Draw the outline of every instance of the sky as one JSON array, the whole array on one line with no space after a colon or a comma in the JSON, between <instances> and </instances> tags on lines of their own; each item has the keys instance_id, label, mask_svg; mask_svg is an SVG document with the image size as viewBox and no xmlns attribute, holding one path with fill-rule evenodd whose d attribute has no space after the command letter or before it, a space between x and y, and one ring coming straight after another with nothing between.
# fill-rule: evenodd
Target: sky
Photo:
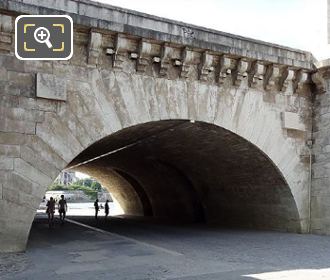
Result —
<instances>
[{"instance_id":1,"label":"sky","mask_svg":"<svg viewBox=\"0 0 330 280\"><path fill-rule=\"evenodd\" d=\"M319 60L330 58L330 46L327 42L327 0L99 0L96 2L101 2L163 17L235 34L309 51Z\"/></svg>"}]
</instances>

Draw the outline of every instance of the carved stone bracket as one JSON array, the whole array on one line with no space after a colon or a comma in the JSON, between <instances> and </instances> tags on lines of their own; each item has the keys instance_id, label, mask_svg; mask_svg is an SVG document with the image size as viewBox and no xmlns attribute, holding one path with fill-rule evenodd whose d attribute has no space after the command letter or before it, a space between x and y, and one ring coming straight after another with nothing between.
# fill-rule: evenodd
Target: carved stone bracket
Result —
<instances>
[{"instance_id":1,"label":"carved stone bracket","mask_svg":"<svg viewBox=\"0 0 330 280\"><path fill-rule=\"evenodd\" d=\"M97 32L91 31L90 34L88 49L88 64L90 64L97 65L101 51L102 41L102 34Z\"/></svg>"},{"instance_id":2,"label":"carved stone bracket","mask_svg":"<svg viewBox=\"0 0 330 280\"><path fill-rule=\"evenodd\" d=\"M210 53L210 50L203 51L185 46L181 46L167 42L163 43L144 38L137 39L118 32L115 38L98 32L93 29L90 33L88 49L88 63L94 65L98 65L103 43L107 45L106 40L109 40L109 48L105 49L105 55L112 55L113 68L131 72L136 62L136 72L141 73L156 74L152 65L154 63L159 63L159 77L174 78L178 77L185 78L198 76L197 80L208 81L211 72L216 72L215 79L220 85L226 80L231 80L234 86L240 86L244 80L248 80L248 86L262 88L268 91L280 91L285 92L290 85L292 85L292 92L303 90L305 84L310 83L309 74L310 70L295 68L290 65L272 64L268 61L260 60L253 61L246 57L235 57L222 53ZM319 73L313 74L313 80L319 87L322 92L327 84ZM210 83L214 80L213 74ZM197 69L198 75L195 74Z\"/></svg>"},{"instance_id":3,"label":"carved stone bracket","mask_svg":"<svg viewBox=\"0 0 330 280\"><path fill-rule=\"evenodd\" d=\"M224 83L225 80L228 75L231 75L233 69L235 69L237 61L225 55L223 55L220 59L219 78L219 82L220 84Z\"/></svg>"},{"instance_id":4,"label":"carved stone bracket","mask_svg":"<svg viewBox=\"0 0 330 280\"><path fill-rule=\"evenodd\" d=\"M214 71L213 60L213 55L209 54L208 52L204 52L202 55L202 57L199 70L199 76L200 80L205 81L207 80L209 74Z\"/></svg>"},{"instance_id":5,"label":"carved stone bracket","mask_svg":"<svg viewBox=\"0 0 330 280\"><path fill-rule=\"evenodd\" d=\"M315 83L318 93L323 93L327 91L327 81L324 76L322 72L322 71L319 70L318 72L312 74L312 81Z\"/></svg>"},{"instance_id":6,"label":"carved stone bracket","mask_svg":"<svg viewBox=\"0 0 330 280\"><path fill-rule=\"evenodd\" d=\"M285 72L287 74L283 75L281 83L280 88L281 91L285 92L289 86L290 84L291 86L293 85L293 81L295 76L295 71L292 69L286 69Z\"/></svg>"},{"instance_id":7,"label":"carved stone bracket","mask_svg":"<svg viewBox=\"0 0 330 280\"><path fill-rule=\"evenodd\" d=\"M260 81L263 81L266 71L266 69L265 65L259 62L255 62L251 69L250 76L249 81L250 79L249 83L251 87L256 87Z\"/></svg>"},{"instance_id":8,"label":"carved stone bracket","mask_svg":"<svg viewBox=\"0 0 330 280\"><path fill-rule=\"evenodd\" d=\"M128 44L128 40L125 38L118 35L117 34L116 42L115 53L114 57L113 64L114 69L122 69L123 63L126 60L127 56Z\"/></svg>"},{"instance_id":9,"label":"carved stone bracket","mask_svg":"<svg viewBox=\"0 0 330 280\"><path fill-rule=\"evenodd\" d=\"M233 84L237 86L240 86L242 81L248 77L248 71L250 70L251 66L251 62L248 61L243 59L240 59L237 64L237 66L236 68L233 72Z\"/></svg>"},{"instance_id":10,"label":"carved stone bracket","mask_svg":"<svg viewBox=\"0 0 330 280\"><path fill-rule=\"evenodd\" d=\"M302 70L298 70L300 71L296 71L296 74L294 80L294 92L298 93L303 91L304 87L309 81L309 77L308 73Z\"/></svg>"},{"instance_id":11,"label":"carved stone bracket","mask_svg":"<svg viewBox=\"0 0 330 280\"><path fill-rule=\"evenodd\" d=\"M13 21L11 16L3 15L1 13L0 18L0 50L4 50L9 52L11 48L12 42L12 38L11 34L13 30Z\"/></svg>"},{"instance_id":12,"label":"carved stone bracket","mask_svg":"<svg viewBox=\"0 0 330 280\"><path fill-rule=\"evenodd\" d=\"M139 57L137 61L137 72L144 73L146 69L146 68L150 63L151 59L150 54L151 54L152 46L151 44L142 40L141 41L139 47Z\"/></svg>"},{"instance_id":13,"label":"carved stone bracket","mask_svg":"<svg viewBox=\"0 0 330 280\"><path fill-rule=\"evenodd\" d=\"M165 77L169 76L168 75L168 69L171 65L171 61L176 58L174 54L174 48L171 47L165 44L162 49L162 52L160 66L160 73L159 71L160 76Z\"/></svg>"},{"instance_id":14,"label":"carved stone bracket","mask_svg":"<svg viewBox=\"0 0 330 280\"><path fill-rule=\"evenodd\" d=\"M182 57L182 62L181 73L181 77L186 78L187 78L191 68L195 65L197 65L199 61L198 60L196 56L196 53L186 48L183 50Z\"/></svg>"},{"instance_id":15,"label":"carved stone bracket","mask_svg":"<svg viewBox=\"0 0 330 280\"><path fill-rule=\"evenodd\" d=\"M267 66L265 75L264 84L264 88L269 91L272 90L279 90L280 88L280 82L282 75L282 69L277 65L272 64Z\"/></svg>"}]
</instances>

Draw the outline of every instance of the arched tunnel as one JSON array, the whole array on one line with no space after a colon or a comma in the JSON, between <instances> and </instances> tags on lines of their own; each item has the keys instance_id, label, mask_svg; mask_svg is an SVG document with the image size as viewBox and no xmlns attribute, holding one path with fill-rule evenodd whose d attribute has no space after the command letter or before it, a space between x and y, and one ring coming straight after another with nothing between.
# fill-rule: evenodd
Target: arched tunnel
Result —
<instances>
[{"instance_id":1,"label":"arched tunnel","mask_svg":"<svg viewBox=\"0 0 330 280\"><path fill-rule=\"evenodd\" d=\"M150 216L178 221L215 223L222 226L280 230L287 231L300 231L299 217L295 202L289 187L278 169L260 149L241 137L223 128L210 124L185 120L171 120L151 122L130 127L104 138L90 146L73 160L68 167L78 171L86 173L100 181L113 195L119 202L127 215Z\"/></svg>"}]
</instances>

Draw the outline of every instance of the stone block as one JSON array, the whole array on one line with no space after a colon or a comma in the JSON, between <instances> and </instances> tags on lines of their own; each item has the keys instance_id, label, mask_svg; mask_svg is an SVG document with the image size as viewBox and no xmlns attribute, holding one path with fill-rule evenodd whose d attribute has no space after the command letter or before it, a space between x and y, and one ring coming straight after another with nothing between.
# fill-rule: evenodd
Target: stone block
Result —
<instances>
[{"instance_id":1,"label":"stone block","mask_svg":"<svg viewBox=\"0 0 330 280\"><path fill-rule=\"evenodd\" d=\"M299 114L291 112L282 112L282 116L281 114L282 120L282 128L290 130L293 130L306 131L306 127L305 126L300 119L300 118Z\"/></svg>"},{"instance_id":2,"label":"stone block","mask_svg":"<svg viewBox=\"0 0 330 280\"><path fill-rule=\"evenodd\" d=\"M49 162L48 162L41 157L39 153L37 153L33 150L30 148L26 146L22 146L21 149L21 158L25 161L33 166L48 176L55 179L60 172L54 165Z\"/></svg>"},{"instance_id":3,"label":"stone block","mask_svg":"<svg viewBox=\"0 0 330 280\"><path fill-rule=\"evenodd\" d=\"M0 156L0 170L12 170L13 168L13 158L6 157L2 156Z\"/></svg>"},{"instance_id":4,"label":"stone block","mask_svg":"<svg viewBox=\"0 0 330 280\"><path fill-rule=\"evenodd\" d=\"M27 179L26 177L23 177L18 174L14 172L13 172L9 174L8 175L5 181L3 181L3 185L4 187L13 189L17 192L19 193L23 193L32 194L34 187L35 184Z\"/></svg>"},{"instance_id":5,"label":"stone block","mask_svg":"<svg viewBox=\"0 0 330 280\"><path fill-rule=\"evenodd\" d=\"M26 109L30 109L48 112L56 112L57 110L57 105L55 101L44 99L40 99L30 98L22 96L20 96L18 97L19 105L20 107Z\"/></svg>"},{"instance_id":6,"label":"stone block","mask_svg":"<svg viewBox=\"0 0 330 280\"><path fill-rule=\"evenodd\" d=\"M62 158L68 163L81 152L84 148L78 140L72 133L68 127L62 122L53 116L55 114L47 113L46 120L41 124L37 124L37 135L46 143Z\"/></svg>"},{"instance_id":7,"label":"stone block","mask_svg":"<svg viewBox=\"0 0 330 280\"><path fill-rule=\"evenodd\" d=\"M15 172L23 176L36 183L46 187L47 186L52 183L52 178L51 178L37 169L37 168L28 163L22 159L18 158L14 159L14 168Z\"/></svg>"},{"instance_id":8,"label":"stone block","mask_svg":"<svg viewBox=\"0 0 330 280\"><path fill-rule=\"evenodd\" d=\"M0 156L15 157L19 157L20 155L20 146L16 145L8 145L0 144Z\"/></svg>"},{"instance_id":9,"label":"stone block","mask_svg":"<svg viewBox=\"0 0 330 280\"><path fill-rule=\"evenodd\" d=\"M14 132L30 134L35 134L35 124L34 122L22 121L10 120L12 119L5 118L4 120L0 122L0 131L5 132Z\"/></svg>"},{"instance_id":10,"label":"stone block","mask_svg":"<svg viewBox=\"0 0 330 280\"><path fill-rule=\"evenodd\" d=\"M4 68L0 68L0 81L6 81L8 80L8 76L7 72L8 73L6 69Z\"/></svg>"},{"instance_id":11,"label":"stone block","mask_svg":"<svg viewBox=\"0 0 330 280\"><path fill-rule=\"evenodd\" d=\"M52 7L52 9L61 10L66 11L70 13L77 13L78 11L78 2L67 0L24 0L21 2L38 6L48 7Z\"/></svg>"},{"instance_id":12,"label":"stone block","mask_svg":"<svg viewBox=\"0 0 330 280\"><path fill-rule=\"evenodd\" d=\"M42 98L48 99L65 101L67 99L66 90L66 80L57 76L51 74L47 74L37 73L37 97Z\"/></svg>"},{"instance_id":13,"label":"stone block","mask_svg":"<svg viewBox=\"0 0 330 280\"><path fill-rule=\"evenodd\" d=\"M42 61L28 60L26 61L25 62L25 68L27 72L32 73L40 72L41 73L47 73L52 74L53 70L53 62L51 61Z\"/></svg>"},{"instance_id":14,"label":"stone block","mask_svg":"<svg viewBox=\"0 0 330 280\"><path fill-rule=\"evenodd\" d=\"M0 31L7 32L12 32L13 30L13 20L11 16L0 14Z\"/></svg>"},{"instance_id":15,"label":"stone block","mask_svg":"<svg viewBox=\"0 0 330 280\"><path fill-rule=\"evenodd\" d=\"M20 204L24 204L26 207L35 211L39 206L42 200L42 197L36 196L29 194L20 192L19 195L18 200Z\"/></svg>"},{"instance_id":16,"label":"stone block","mask_svg":"<svg viewBox=\"0 0 330 280\"><path fill-rule=\"evenodd\" d=\"M33 86L34 84L34 77L35 75L29 73L25 73L14 71L8 71L8 80L16 84L21 85L25 87L28 86Z\"/></svg>"},{"instance_id":17,"label":"stone block","mask_svg":"<svg viewBox=\"0 0 330 280\"><path fill-rule=\"evenodd\" d=\"M15 56L11 55L0 55L0 68L3 67L8 71L13 70L13 71L17 71L19 72L24 71L25 67L24 61L20 60L18 60Z\"/></svg>"},{"instance_id":18,"label":"stone block","mask_svg":"<svg viewBox=\"0 0 330 280\"><path fill-rule=\"evenodd\" d=\"M0 115L12 120L20 121L37 122L43 122L44 118L44 112L36 110L28 110L21 108L10 108L0 107Z\"/></svg>"},{"instance_id":19,"label":"stone block","mask_svg":"<svg viewBox=\"0 0 330 280\"><path fill-rule=\"evenodd\" d=\"M19 201L19 192L15 189L10 188L6 187L3 187L3 200L10 201L8 202L18 203Z\"/></svg>"},{"instance_id":20,"label":"stone block","mask_svg":"<svg viewBox=\"0 0 330 280\"><path fill-rule=\"evenodd\" d=\"M20 145L24 143L25 141L25 135L20 133L8 132L0 132L0 144L16 145Z\"/></svg>"},{"instance_id":21,"label":"stone block","mask_svg":"<svg viewBox=\"0 0 330 280\"><path fill-rule=\"evenodd\" d=\"M18 201L12 202L6 200L2 200L0 204L0 225L1 223L0 232L0 252L17 252L24 251L28 237L32 221L35 214L35 209L27 208L24 204L20 205Z\"/></svg>"},{"instance_id":22,"label":"stone block","mask_svg":"<svg viewBox=\"0 0 330 280\"><path fill-rule=\"evenodd\" d=\"M56 169L60 170L64 169L67 164L51 147L40 138L38 136L34 135L29 135L27 141L28 145L27 146L32 149L35 153L46 161L50 163L56 167Z\"/></svg>"},{"instance_id":23,"label":"stone block","mask_svg":"<svg viewBox=\"0 0 330 280\"><path fill-rule=\"evenodd\" d=\"M19 96L7 95L0 95L0 106L7 107L18 107L19 105ZM0 92L1 94L1 90L0 88Z\"/></svg>"}]
</instances>

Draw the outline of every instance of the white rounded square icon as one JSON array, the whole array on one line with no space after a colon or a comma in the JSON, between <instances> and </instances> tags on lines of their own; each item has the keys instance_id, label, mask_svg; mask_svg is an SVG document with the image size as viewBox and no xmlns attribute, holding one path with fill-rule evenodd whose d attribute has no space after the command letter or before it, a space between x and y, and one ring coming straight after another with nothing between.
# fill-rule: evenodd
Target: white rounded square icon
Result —
<instances>
[{"instance_id":1,"label":"white rounded square icon","mask_svg":"<svg viewBox=\"0 0 330 280\"><path fill-rule=\"evenodd\" d=\"M16 18L15 23L15 54L18 59L23 60L67 60L71 58L73 54L73 22L71 17L66 15L21 15Z\"/></svg>"}]
</instances>

